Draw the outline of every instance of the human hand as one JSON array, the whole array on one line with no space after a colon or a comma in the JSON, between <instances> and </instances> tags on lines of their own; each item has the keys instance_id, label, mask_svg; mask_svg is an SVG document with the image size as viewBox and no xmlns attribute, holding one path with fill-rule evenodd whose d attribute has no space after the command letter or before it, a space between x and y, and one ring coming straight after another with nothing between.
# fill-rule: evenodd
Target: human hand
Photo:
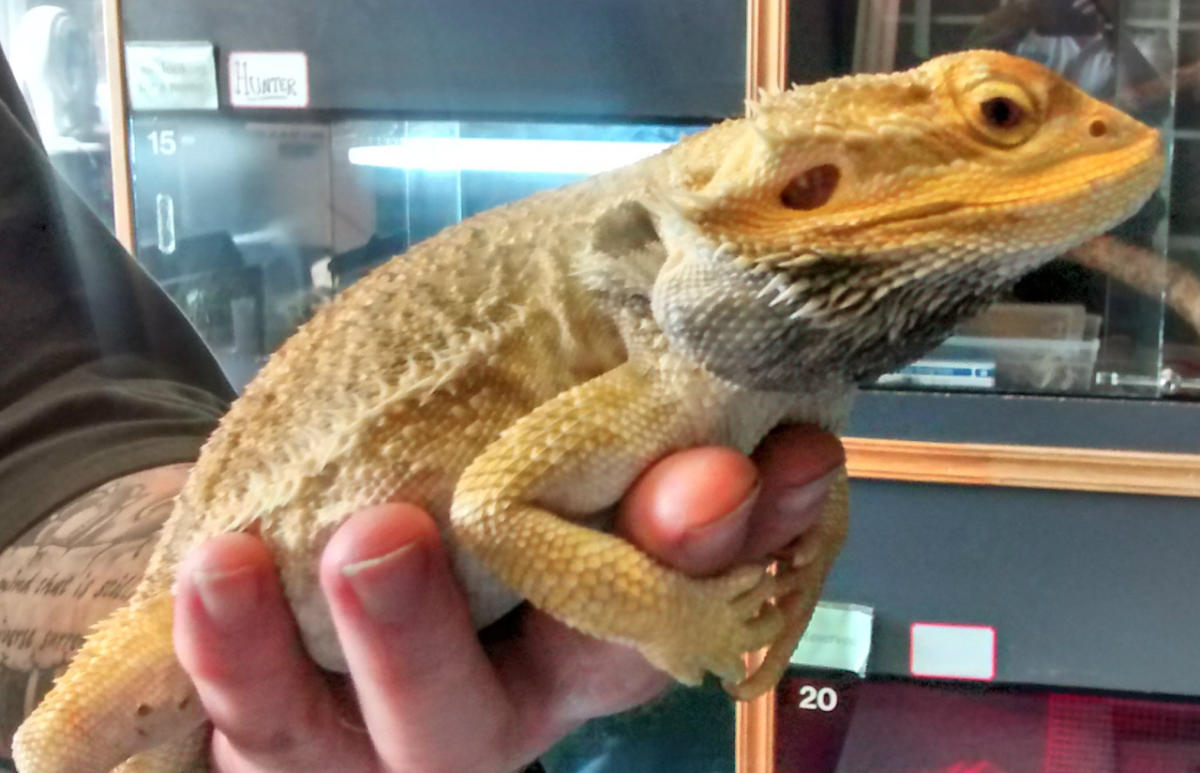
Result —
<instances>
[{"instance_id":1,"label":"human hand","mask_svg":"<svg viewBox=\"0 0 1200 773\"><path fill-rule=\"evenodd\" d=\"M653 698L669 681L630 648L587 637L530 608L499 623L505 635L478 635L471 626L464 597L450 572L432 519L409 505L385 505L358 512L339 528L321 557L321 580L350 669L349 679L324 673L304 654L265 546L250 534L223 534L189 554L180 567L176 601L175 647L215 727L210 753L216 769L228 773L295 770L503 772L520 768L585 720L627 709ZM694 576L715 573L740 560L759 557L781 548L816 522L829 487L829 473L844 461L836 438L808 427L790 427L771 435L751 460L726 448L699 448L676 453L655 464L635 483L618 509L617 531L660 560Z\"/></svg>"}]
</instances>

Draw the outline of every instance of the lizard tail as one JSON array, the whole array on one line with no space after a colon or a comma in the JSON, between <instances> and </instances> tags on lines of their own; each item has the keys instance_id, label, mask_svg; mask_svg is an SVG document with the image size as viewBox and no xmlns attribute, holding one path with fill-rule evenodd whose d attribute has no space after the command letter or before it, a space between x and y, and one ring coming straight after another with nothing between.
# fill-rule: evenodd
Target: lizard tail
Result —
<instances>
[{"instance_id":1,"label":"lizard tail","mask_svg":"<svg viewBox=\"0 0 1200 773\"><path fill-rule=\"evenodd\" d=\"M20 727L13 740L13 757L19 773L106 773L132 755L171 740L203 723L204 713L191 682L176 660L172 645L173 597L165 590L122 607L98 624L46 697Z\"/></svg>"}]
</instances>

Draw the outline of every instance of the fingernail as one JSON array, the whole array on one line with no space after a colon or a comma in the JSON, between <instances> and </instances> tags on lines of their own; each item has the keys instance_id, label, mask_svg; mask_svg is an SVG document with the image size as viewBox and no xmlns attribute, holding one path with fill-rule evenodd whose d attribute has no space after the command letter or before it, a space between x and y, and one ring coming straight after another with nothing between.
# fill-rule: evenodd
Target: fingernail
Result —
<instances>
[{"instance_id":1,"label":"fingernail","mask_svg":"<svg viewBox=\"0 0 1200 773\"><path fill-rule=\"evenodd\" d=\"M237 628L254 619L261 597L261 580L254 567L240 567L232 569L213 571L198 569L192 573L192 580L205 611L212 621L223 628Z\"/></svg>"},{"instance_id":2,"label":"fingernail","mask_svg":"<svg viewBox=\"0 0 1200 773\"><path fill-rule=\"evenodd\" d=\"M757 482L745 498L735 507L725 514L704 524L687 529L689 535L702 535L707 538L726 529L738 529L745 525L747 517L755 504L761 488L761 483Z\"/></svg>"},{"instance_id":3,"label":"fingernail","mask_svg":"<svg viewBox=\"0 0 1200 773\"><path fill-rule=\"evenodd\" d=\"M346 565L341 571L348 581L366 612L380 622L401 622L410 617L415 603L418 599L426 573L427 563L425 552L418 543L413 542L378 557Z\"/></svg>"},{"instance_id":4,"label":"fingernail","mask_svg":"<svg viewBox=\"0 0 1200 773\"><path fill-rule=\"evenodd\" d=\"M819 516L819 506L828 495L837 469L816 480L804 485L790 488L781 492L776 496L775 503L776 510L779 516L786 519L798 521L810 518L814 520Z\"/></svg>"},{"instance_id":5,"label":"fingernail","mask_svg":"<svg viewBox=\"0 0 1200 773\"><path fill-rule=\"evenodd\" d=\"M694 571L707 571L713 568L712 564L719 561L744 541L749 522L748 517L756 502L761 487L756 484L746 497L735 507L727 513L705 524L689 528L681 537L680 546L687 557L690 568Z\"/></svg>"}]
</instances>

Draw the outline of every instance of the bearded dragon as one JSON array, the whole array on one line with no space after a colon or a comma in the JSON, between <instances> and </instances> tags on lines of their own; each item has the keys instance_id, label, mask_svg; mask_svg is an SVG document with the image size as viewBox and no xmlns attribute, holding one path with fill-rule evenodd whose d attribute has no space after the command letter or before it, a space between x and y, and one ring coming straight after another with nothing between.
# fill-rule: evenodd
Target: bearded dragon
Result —
<instances>
[{"instance_id":1,"label":"bearded dragon","mask_svg":"<svg viewBox=\"0 0 1200 773\"><path fill-rule=\"evenodd\" d=\"M629 644L681 682L696 683L711 671L740 699L773 687L805 625L846 530L846 485L841 477L817 525L780 556L704 579L679 575L593 523L650 463L671 451L700 444L722 444L748 452L777 424L809 421L834 431L843 423L856 387L926 352L1022 274L1129 217L1158 186L1164 157L1158 133L1031 62L993 51L945 55L904 73L846 77L763 97L741 118L717 124L642 162L474 216L389 261L322 309L273 355L206 444L179 498L146 575L131 601L97 626L61 679L16 735L14 756L22 773L104 771L135 754L141 770L175 770L193 761L181 749L203 729L203 710L172 652L172 580L186 550L217 533L252 529L269 545L310 655L326 669L347 670L317 580L317 556L346 515L373 503L399 499L425 507L436 518L479 627L525 600L587 634ZM766 648L764 665L747 675L743 654Z\"/></svg>"}]
</instances>

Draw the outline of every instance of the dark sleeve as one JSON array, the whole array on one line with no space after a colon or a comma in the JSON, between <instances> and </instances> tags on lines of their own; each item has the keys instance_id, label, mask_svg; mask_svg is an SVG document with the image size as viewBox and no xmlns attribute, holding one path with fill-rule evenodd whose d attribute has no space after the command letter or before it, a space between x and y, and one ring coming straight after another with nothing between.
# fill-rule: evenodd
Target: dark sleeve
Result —
<instances>
[{"instance_id":1,"label":"dark sleeve","mask_svg":"<svg viewBox=\"0 0 1200 773\"><path fill-rule=\"evenodd\" d=\"M217 363L188 322L51 167L6 61L0 56L0 546L8 543L29 525L67 501L111 479L147 468L193 459L233 394Z\"/></svg>"}]
</instances>

